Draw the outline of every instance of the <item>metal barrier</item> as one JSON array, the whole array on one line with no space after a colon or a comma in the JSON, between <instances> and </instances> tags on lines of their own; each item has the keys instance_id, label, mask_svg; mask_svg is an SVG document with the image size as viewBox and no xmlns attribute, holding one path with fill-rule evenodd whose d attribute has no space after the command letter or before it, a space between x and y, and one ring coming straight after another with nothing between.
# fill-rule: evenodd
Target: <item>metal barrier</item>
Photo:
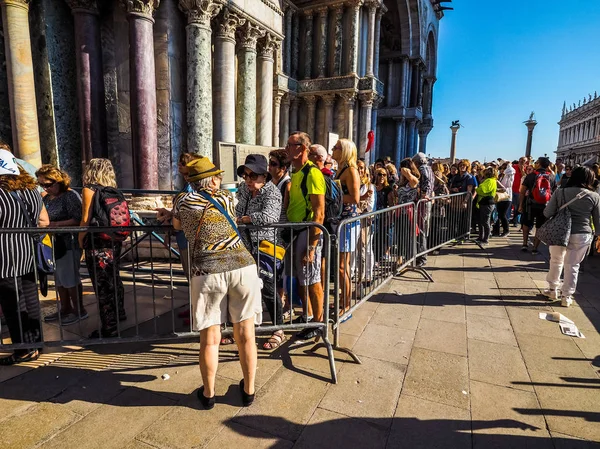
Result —
<instances>
[{"instance_id":1,"label":"metal barrier","mask_svg":"<svg viewBox=\"0 0 600 449\"><path fill-rule=\"evenodd\" d=\"M64 323L58 286L54 285L57 307L57 318L55 323L44 321L37 286L40 280L36 273L33 279L14 276L15 285L26 283L28 288L16 290L16 303L12 309L6 298L2 302L7 324L0 327L0 337L6 337L5 328L16 343L4 344L4 338L0 342L0 350L41 348L45 345L81 346L127 342L198 338L199 333L193 330L192 300L186 277L172 251L171 226L87 227L0 229L0 234L29 235L49 234L54 241L53 258L61 271L65 266L80 267L81 253L78 249L57 255L58 247L56 243L65 236L76 240L79 232L88 232L91 244L90 249L85 250L86 268L79 271L86 287L77 289L72 306L75 317L73 324ZM250 236L246 243L253 241L252 236L272 229L274 246L284 246L280 233L285 230L289 235L285 263L273 265L272 276L268 276L268 260L272 259L268 253L253 250L263 285L262 295L272 293L276 299L285 287L283 273L291 279L299 270L306 274L307 266L301 266L304 254L298 254L298 248L308 247L309 228L321 230L322 254L324 259L322 289L326 292L330 291L329 278L331 255L331 238L324 226L314 223L277 223L267 227L241 226L239 231ZM330 295L322 293L320 298L314 298L313 286L296 290L289 281L289 300L287 310L291 318L285 320L272 320L270 324L258 326L256 330L257 335L269 334L278 330L291 331L315 329L327 349L332 381L337 382L334 358L326 316L321 321L309 321L307 301L319 304L323 311L329 310ZM131 235L124 243L112 239L108 245L98 245L95 237L101 233L113 233L128 231ZM294 301L303 297L304 311L299 321L292 322ZM275 299L268 311L273 318L278 316L277 306L279 302ZM145 254L140 253L140 240L149 241ZM158 254L153 241L158 240L165 250ZM107 322L115 330L106 336ZM232 335L231 328L223 330L223 336ZM317 344L310 350L316 350L321 344ZM188 252L188 264L192 257Z\"/></svg>"},{"instance_id":2,"label":"metal barrier","mask_svg":"<svg viewBox=\"0 0 600 449\"><path fill-rule=\"evenodd\" d=\"M341 325L352 317L353 312L373 296L392 279L409 271L417 272L433 283L432 278L418 262L420 258L446 245L469 237L470 232L472 195L468 193L458 193L400 205L341 221L336 232L337 246L335 267L339 267L339 275L334 275L334 306L331 319L334 334L333 349L349 354L356 363L362 362L350 349L339 346ZM353 255L359 266L353 279L351 270ZM374 270L369 270L369 263L373 263Z\"/></svg>"}]
</instances>

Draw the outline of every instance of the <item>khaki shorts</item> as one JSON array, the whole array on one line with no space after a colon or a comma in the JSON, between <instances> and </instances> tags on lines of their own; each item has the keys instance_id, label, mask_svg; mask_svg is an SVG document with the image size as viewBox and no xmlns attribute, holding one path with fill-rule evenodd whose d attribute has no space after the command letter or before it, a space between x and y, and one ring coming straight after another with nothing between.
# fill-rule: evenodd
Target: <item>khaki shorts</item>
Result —
<instances>
[{"instance_id":1,"label":"khaki shorts","mask_svg":"<svg viewBox=\"0 0 600 449\"><path fill-rule=\"evenodd\" d=\"M191 302L193 322L193 328L198 331L227 322L236 323L253 318L258 326L262 321L261 283L257 273L257 268L254 264L247 267L227 272L191 277Z\"/></svg>"}]
</instances>

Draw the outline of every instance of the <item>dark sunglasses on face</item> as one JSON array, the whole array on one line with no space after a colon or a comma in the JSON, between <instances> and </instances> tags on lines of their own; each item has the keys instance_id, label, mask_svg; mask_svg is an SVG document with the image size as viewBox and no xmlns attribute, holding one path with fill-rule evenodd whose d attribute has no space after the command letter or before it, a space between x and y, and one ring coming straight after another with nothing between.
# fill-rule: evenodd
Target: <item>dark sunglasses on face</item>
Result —
<instances>
[{"instance_id":1,"label":"dark sunglasses on face","mask_svg":"<svg viewBox=\"0 0 600 449\"><path fill-rule=\"evenodd\" d=\"M52 181L54 182L44 183L38 183L43 189L47 189L53 187L56 183L56 181Z\"/></svg>"},{"instance_id":2,"label":"dark sunglasses on face","mask_svg":"<svg viewBox=\"0 0 600 449\"><path fill-rule=\"evenodd\" d=\"M300 143L288 143L285 148L287 149L293 146L301 146L304 144Z\"/></svg>"},{"instance_id":3,"label":"dark sunglasses on face","mask_svg":"<svg viewBox=\"0 0 600 449\"><path fill-rule=\"evenodd\" d=\"M384 174L381 173L376 176L380 177L387 177L387 175L385 174Z\"/></svg>"},{"instance_id":4,"label":"dark sunglasses on face","mask_svg":"<svg viewBox=\"0 0 600 449\"><path fill-rule=\"evenodd\" d=\"M260 175L255 173L248 173L244 172L242 176L243 179L249 179L254 181L257 180Z\"/></svg>"}]
</instances>

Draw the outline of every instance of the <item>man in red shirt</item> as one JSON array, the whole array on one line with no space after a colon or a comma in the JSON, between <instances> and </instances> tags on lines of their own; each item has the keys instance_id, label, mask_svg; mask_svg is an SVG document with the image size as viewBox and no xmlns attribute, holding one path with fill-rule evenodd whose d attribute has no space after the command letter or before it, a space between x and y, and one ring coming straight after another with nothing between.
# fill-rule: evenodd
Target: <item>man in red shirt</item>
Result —
<instances>
[{"instance_id":1,"label":"man in red shirt","mask_svg":"<svg viewBox=\"0 0 600 449\"><path fill-rule=\"evenodd\" d=\"M519 159L518 163L512 165L515 170L514 180L512 187L512 203L514 207L514 212L512 222L515 227L517 226L518 218L519 214L518 209L520 202L520 190L522 182L524 178L527 164L527 158L523 156Z\"/></svg>"}]
</instances>

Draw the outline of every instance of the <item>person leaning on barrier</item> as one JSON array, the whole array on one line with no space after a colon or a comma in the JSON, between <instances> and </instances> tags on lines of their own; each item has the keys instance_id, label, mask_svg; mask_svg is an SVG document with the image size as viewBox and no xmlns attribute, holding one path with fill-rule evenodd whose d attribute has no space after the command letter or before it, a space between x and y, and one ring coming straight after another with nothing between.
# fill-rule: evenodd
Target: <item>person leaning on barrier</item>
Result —
<instances>
[{"instance_id":1,"label":"person leaning on barrier","mask_svg":"<svg viewBox=\"0 0 600 449\"><path fill-rule=\"evenodd\" d=\"M41 342L40 310L35 270L36 266L32 234L4 234L0 232L0 305L3 311L12 344ZM31 215L31 221L37 223L38 227L47 227L49 223L48 215L34 179L16 163L8 145L0 143L0 229L27 228L28 224L19 201L15 196L19 197ZM9 356L0 358L0 365L10 365L37 359L39 355L38 349L17 349Z\"/></svg>"},{"instance_id":2,"label":"person leaning on barrier","mask_svg":"<svg viewBox=\"0 0 600 449\"><path fill-rule=\"evenodd\" d=\"M189 163L189 180L194 192L178 194L173 207L173 225L176 230L183 230L189 243L190 259L190 281L193 328L200 332L200 367L203 385L196 393L205 409L213 408L215 403L215 381L219 358L219 348L221 333L221 323L229 321L233 323L233 331L238 347L243 376L240 385L243 405L250 405L254 398L257 351L255 341L255 324L262 323L262 309L260 283L254 258L245 247L235 223L234 200L230 192L221 188L223 171L216 168L207 157L201 157Z\"/></svg>"},{"instance_id":3,"label":"person leaning on barrier","mask_svg":"<svg viewBox=\"0 0 600 449\"><path fill-rule=\"evenodd\" d=\"M102 329L93 331L88 338L109 338L118 336L118 321L126 321L126 315L124 307L124 286L120 274L120 258L122 247L122 242L100 238L97 233L81 232L79 236L79 246L85 250L85 258L87 268L98 302ZM87 163L83 175L82 206L82 214L81 227L88 227L95 217L94 197L102 187L117 187L116 177L112 163L108 159L100 158L94 158Z\"/></svg>"},{"instance_id":4,"label":"person leaning on barrier","mask_svg":"<svg viewBox=\"0 0 600 449\"><path fill-rule=\"evenodd\" d=\"M47 322L59 320L59 311L61 325L68 325L89 317L83 303L83 289L79 272L80 268L81 250L76 239L73 234L65 233L54 235L53 244L55 264L54 278L60 302L60 310L43 318ZM52 165L46 163L36 173L39 185L44 189L43 200L50 219L50 227L58 227L77 226L81 223L82 211L82 203L80 195L70 188L70 178L68 174Z\"/></svg>"},{"instance_id":5,"label":"person leaning on barrier","mask_svg":"<svg viewBox=\"0 0 600 449\"><path fill-rule=\"evenodd\" d=\"M416 265L420 267L426 264L427 260L427 252L428 244L427 240L430 232L430 223L432 204L434 184L435 183L433 172L424 153L420 152L415 155L412 159L417 167L420 174L419 183L419 199L424 200L428 200L417 210L419 233L417 240L418 253L424 253L416 258Z\"/></svg>"},{"instance_id":6,"label":"person leaning on barrier","mask_svg":"<svg viewBox=\"0 0 600 449\"><path fill-rule=\"evenodd\" d=\"M367 286L371 284L373 280L374 259L373 248L373 217L363 220L365 226L361 226L360 246L361 250L359 255L360 261L359 280ZM365 160L361 158L357 161L357 166L360 182L360 197L359 208L361 215L367 214L375 211L376 203L375 188L370 179ZM352 265L356 266L356 253L352 253Z\"/></svg>"},{"instance_id":7,"label":"person leaning on barrier","mask_svg":"<svg viewBox=\"0 0 600 449\"><path fill-rule=\"evenodd\" d=\"M282 246L282 241L278 231L274 228L268 228L269 224L276 223L280 220L282 200L280 191L271 181L271 176L267 169L267 161L265 157L259 154L251 154L246 157L245 164L237 168L237 175L245 180L238 187L236 211L237 223L262 227L258 229L247 229L241 232L241 236L246 246L257 262L260 277L262 281L262 298L265 303L273 325L283 325L282 303L277 289L282 286L283 266L283 258L285 251ZM272 335L263 345L264 350L273 350L280 346L285 340L284 330L277 330Z\"/></svg>"},{"instance_id":8,"label":"person leaning on barrier","mask_svg":"<svg viewBox=\"0 0 600 449\"><path fill-rule=\"evenodd\" d=\"M288 151L293 170L290 192L290 199L287 211L288 220L293 223L304 222L315 222L323 225L325 215L325 203L326 185L324 177L320 170L309 160L308 155L311 144L310 137L305 132L295 132L289 136L286 147ZM307 230L302 231L297 235L294 253L294 262L301 298L306 308L311 303L314 322L323 322L324 291L321 281L321 264L323 241L322 231L316 227L311 227ZM299 340L308 340L319 336L319 330L308 328L296 334ZM306 185L307 196L305 197L302 188L302 184ZM307 174L302 170L308 166Z\"/></svg>"}]
</instances>

